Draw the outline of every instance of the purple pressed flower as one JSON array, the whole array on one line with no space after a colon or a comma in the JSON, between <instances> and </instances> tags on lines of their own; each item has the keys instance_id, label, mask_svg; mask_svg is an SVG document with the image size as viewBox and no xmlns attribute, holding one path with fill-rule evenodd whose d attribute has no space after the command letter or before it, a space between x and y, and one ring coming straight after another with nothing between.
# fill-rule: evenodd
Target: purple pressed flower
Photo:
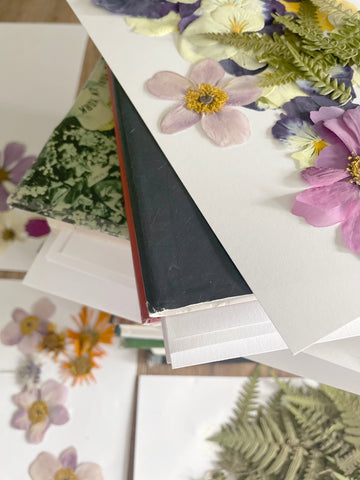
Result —
<instances>
[{"instance_id":1,"label":"purple pressed flower","mask_svg":"<svg viewBox=\"0 0 360 480\"><path fill-rule=\"evenodd\" d=\"M50 233L50 228L46 220L37 218L38 219L30 219L27 223L25 227L25 229L30 237L38 237L46 235Z\"/></svg>"},{"instance_id":2,"label":"purple pressed flower","mask_svg":"<svg viewBox=\"0 0 360 480\"><path fill-rule=\"evenodd\" d=\"M12 185L17 185L22 179L25 173L35 160L36 156L24 156L25 152L25 145L16 142L12 142L7 144L2 154L0 151L0 211L4 211L10 209L6 202L6 201L12 189Z\"/></svg>"},{"instance_id":3,"label":"purple pressed flower","mask_svg":"<svg viewBox=\"0 0 360 480\"><path fill-rule=\"evenodd\" d=\"M297 195L292 211L296 215L304 217L307 222L313 226L322 227L341 223L342 236L345 243L350 250L356 253L360 253L360 116L360 107L345 111L338 107L322 107L319 111L311 113L311 118L314 123L314 129L329 146L325 147L319 154L314 167L307 168L302 173L303 179L313 187Z\"/></svg>"},{"instance_id":4,"label":"purple pressed flower","mask_svg":"<svg viewBox=\"0 0 360 480\"><path fill-rule=\"evenodd\" d=\"M18 345L19 350L25 354L29 354L33 353L41 342L43 337L47 332L47 327L49 318L55 311L55 306L51 301L45 298L42 298L33 305L30 313L27 312L20 308L16 308L12 313L12 321L5 326L0 333L0 338L3 344L8 345Z\"/></svg>"},{"instance_id":5,"label":"purple pressed flower","mask_svg":"<svg viewBox=\"0 0 360 480\"><path fill-rule=\"evenodd\" d=\"M51 424L58 425L64 425L69 419L69 414L64 404L67 398L68 392L67 388L62 384L54 380L48 380L38 389L25 390L18 394L13 396L13 401L19 408L12 418L11 425L16 429L26 430L27 434L27 440L31 443L40 443L44 437L45 433Z\"/></svg>"},{"instance_id":6,"label":"purple pressed flower","mask_svg":"<svg viewBox=\"0 0 360 480\"><path fill-rule=\"evenodd\" d=\"M69 447L57 458L53 455L47 452L41 452L29 468L29 473L32 480L103 480L103 477L101 468L98 464L88 462L77 465L77 453L75 447Z\"/></svg>"},{"instance_id":7,"label":"purple pressed flower","mask_svg":"<svg viewBox=\"0 0 360 480\"><path fill-rule=\"evenodd\" d=\"M259 80L252 76L243 76L224 80L225 72L221 65L213 59L205 59L192 66L188 78L182 76L174 72L165 71L155 74L147 83L147 87L150 93L162 99L179 101L164 117L161 122L160 128L163 133L172 134L186 129L200 122L205 134L216 144L224 147L243 143L250 138L250 127L248 119L242 112L228 107L249 105L261 96L262 89L257 86Z\"/></svg>"}]
</instances>

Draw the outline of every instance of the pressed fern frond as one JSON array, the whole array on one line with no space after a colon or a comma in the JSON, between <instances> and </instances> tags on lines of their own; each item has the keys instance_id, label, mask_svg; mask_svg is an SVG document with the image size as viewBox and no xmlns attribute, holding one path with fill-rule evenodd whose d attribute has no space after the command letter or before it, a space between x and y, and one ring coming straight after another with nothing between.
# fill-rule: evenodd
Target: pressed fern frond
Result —
<instances>
[{"instance_id":1,"label":"pressed fern frond","mask_svg":"<svg viewBox=\"0 0 360 480\"><path fill-rule=\"evenodd\" d=\"M336 0L312 0L313 4L317 6L319 10L332 15L337 21L337 23L342 23L348 20L354 13L351 9L346 9L342 3Z\"/></svg>"}]
</instances>

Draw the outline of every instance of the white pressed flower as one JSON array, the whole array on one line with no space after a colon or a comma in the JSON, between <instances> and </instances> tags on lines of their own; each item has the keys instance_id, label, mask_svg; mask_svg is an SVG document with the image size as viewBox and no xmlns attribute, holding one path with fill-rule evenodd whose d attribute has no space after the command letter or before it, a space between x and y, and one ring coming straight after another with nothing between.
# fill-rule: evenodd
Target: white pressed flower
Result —
<instances>
[{"instance_id":1,"label":"white pressed flower","mask_svg":"<svg viewBox=\"0 0 360 480\"><path fill-rule=\"evenodd\" d=\"M28 220L26 216L15 210L11 210L4 212L0 213L0 255L13 243L17 241L23 241L27 238L27 234L25 230L25 226Z\"/></svg>"},{"instance_id":2,"label":"white pressed flower","mask_svg":"<svg viewBox=\"0 0 360 480\"><path fill-rule=\"evenodd\" d=\"M165 16L157 19L152 19L145 17L131 17L129 16L125 18L127 25L131 27L135 33L136 33L148 36L162 36L177 31L179 20L180 22L181 18L179 14L172 11Z\"/></svg>"}]
</instances>

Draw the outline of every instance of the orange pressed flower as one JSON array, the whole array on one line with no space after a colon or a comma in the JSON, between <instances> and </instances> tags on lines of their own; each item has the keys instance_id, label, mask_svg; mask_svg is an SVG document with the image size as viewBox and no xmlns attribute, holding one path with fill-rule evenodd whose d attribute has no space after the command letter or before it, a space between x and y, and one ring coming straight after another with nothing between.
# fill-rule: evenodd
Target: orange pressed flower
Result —
<instances>
[{"instance_id":1,"label":"orange pressed flower","mask_svg":"<svg viewBox=\"0 0 360 480\"><path fill-rule=\"evenodd\" d=\"M38 347L42 351L46 352L52 356L53 360L56 361L59 354L60 354L65 352L66 338L66 331L59 333L58 334L56 326L52 323L47 323L47 331Z\"/></svg>"},{"instance_id":2,"label":"orange pressed flower","mask_svg":"<svg viewBox=\"0 0 360 480\"><path fill-rule=\"evenodd\" d=\"M94 361L94 357L101 357L104 353L93 353L87 350L82 350L75 344L75 354L73 355L66 354L68 358L67 360L61 362L60 369L62 376L65 381L72 379L72 386L76 386L78 383L82 384L84 383L89 384L91 381L96 382L96 380L92 372L93 368L100 368Z\"/></svg>"},{"instance_id":3,"label":"orange pressed flower","mask_svg":"<svg viewBox=\"0 0 360 480\"><path fill-rule=\"evenodd\" d=\"M96 312L90 308L83 306L78 316L72 317L80 331L68 330L66 334L75 347L80 351L86 352L105 353L99 344L111 344L114 336L114 325L110 325L109 323L111 315L103 312L99 312L96 319Z\"/></svg>"}]
</instances>

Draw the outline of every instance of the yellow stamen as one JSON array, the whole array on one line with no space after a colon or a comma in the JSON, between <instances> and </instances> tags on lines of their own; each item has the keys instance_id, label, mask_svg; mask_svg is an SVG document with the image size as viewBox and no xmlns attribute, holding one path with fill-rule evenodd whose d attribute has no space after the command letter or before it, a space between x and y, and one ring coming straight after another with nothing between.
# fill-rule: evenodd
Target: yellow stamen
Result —
<instances>
[{"instance_id":1,"label":"yellow stamen","mask_svg":"<svg viewBox=\"0 0 360 480\"><path fill-rule=\"evenodd\" d=\"M29 335L31 334L38 328L39 324L39 319L35 316L29 316L22 321L20 325L20 330L23 335Z\"/></svg>"},{"instance_id":2,"label":"yellow stamen","mask_svg":"<svg viewBox=\"0 0 360 480\"><path fill-rule=\"evenodd\" d=\"M239 33L239 34L243 32L245 28L246 24L246 22L245 21L239 22L234 19L230 21L230 26L232 34L233 33Z\"/></svg>"},{"instance_id":3,"label":"yellow stamen","mask_svg":"<svg viewBox=\"0 0 360 480\"><path fill-rule=\"evenodd\" d=\"M41 400L40 400L33 403L28 412L28 414L29 418L33 425L34 424L40 423L42 422L47 418L48 414L48 407L47 403Z\"/></svg>"},{"instance_id":4,"label":"yellow stamen","mask_svg":"<svg viewBox=\"0 0 360 480\"><path fill-rule=\"evenodd\" d=\"M2 233L2 239L5 241L12 241L16 238L16 234L14 230L13 229L9 229L5 228Z\"/></svg>"},{"instance_id":5,"label":"yellow stamen","mask_svg":"<svg viewBox=\"0 0 360 480\"><path fill-rule=\"evenodd\" d=\"M322 140L318 141L315 141L313 142L314 150L317 155L319 154L321 150L327 146L326 142Z\"/></svg>"},{"instance_id":6,"label":"yellow stamen","mask_svg":"<svg viewBox=\"0 0 360 480\"><path fill-rule=\"evenodd\" d=\"M74 377L76 377L89 374L92 368L91 360L90 359L88 355L83 355L77 357L73 360L69 369L71 373Z\"/></svg>"},{"instance_id":7,"label":"yellow stamen","mask_svg":"<svg viewBox=\"0 0 360 480\"><path fill-rule=\"evenodd\" d=\"M222 89L210 84L203 83L198 85L197 89L192 87L188 89L185 96L186 108L187 108L201 114L208 114L217 112L221 110L229 99L228 95Z\"/></svg>"},{"instance_id":8,"label":"yellow stamen","mask_svg":"<svg viewBox=\"0 0 360 480\"><path fill-rule=\"evenodd\" d=\"M9 174L4 168L0 168L0 184L4 182L5 181L9 180Z\"/></svg>"},{"instance_id":9,"label":"yellow stamen","mask_svg":"<svg viewBox=\"0 0 360 480\"><path fill-rule=\"evenodd\" d=\"M348 157L348 160L350 160L346 169L350 174L352 178L350 179L350 183L355 183L360 186L360 156L356 156L352 155Z\"/></svg>"},{"instance_id":10,"label":"yellow stamen","mask_svg":"<svg viewBox=\"0 0 360 480\"><path fill-rule=\"evenodd\" d=\"M50 322L47 327L47 333L43 338L39 348L48 352L52 352L54 355L55 360L59 354L64 351L65 347L65 332L61 333L56 333L56 326Z\"/></svg>"},{"instance_id":11,"label":"yellow stamen","mask_svg":"<svg viewBox=\"0 0 360 480\"><path fill-rule=\"evenodd\" d=\"M73 469L67 468L63 468L56 472L54 479L55 480L78 480L78 477L74 474Z\"/></svg>"},{"instance_id":12,"label":"yellow stamen","mask_svg":"<svg viewBox=\"0 0 360 480\"><path fill-rule=\"evenodd\" d=\"M93 348L99 341L99 337L100 337L99 333L92 329L86 329L80 333L80 348L85 350L85 351Z\"/></svg>"}]
</instances>

